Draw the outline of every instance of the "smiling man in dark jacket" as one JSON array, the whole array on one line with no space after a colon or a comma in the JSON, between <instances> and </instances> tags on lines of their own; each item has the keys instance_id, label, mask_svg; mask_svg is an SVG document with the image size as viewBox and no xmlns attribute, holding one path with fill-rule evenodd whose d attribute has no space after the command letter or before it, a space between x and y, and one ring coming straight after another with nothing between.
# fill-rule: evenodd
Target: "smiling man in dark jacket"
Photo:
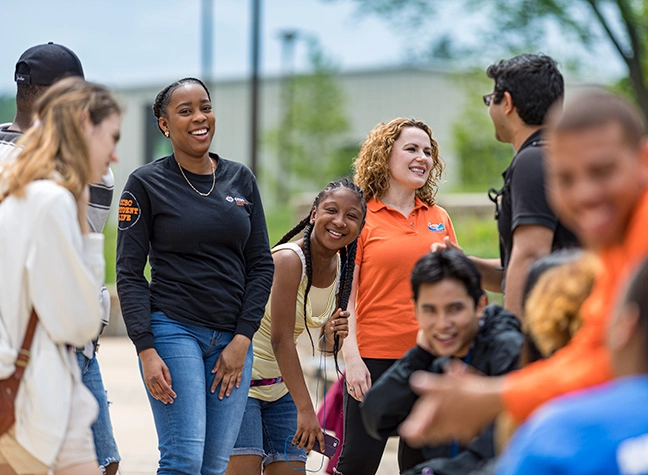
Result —
<instances>
[{"instance_id":1,"label":"smiling man in dark jacket","mask_svg":"<svg viewBox=\"0 0 648 475\"><path fill-rule=\"evenodd\" d=\"M460 252L449 249L423 256L416 265L411 276L415 310L420 327L416 346L390 368L374 385L365 397L361 410L367 431L376 438L385 438L396 434L397 428L410 412L417 397L409 387L409 379L413 372L421 369L441 374L451 358L459 359L477 371L489 376L501 375L516 368L523 339L519 322L514 315L498 306L486 306L486 298L481 287L480 275L472 261ZM493 435L491 426L465 446L454 444L414 449L401 442L399 449L399 466L401 473L411 474L432 473L439 475L463 474L479 467L494 456Z\"/></svg>"}]
</instances>

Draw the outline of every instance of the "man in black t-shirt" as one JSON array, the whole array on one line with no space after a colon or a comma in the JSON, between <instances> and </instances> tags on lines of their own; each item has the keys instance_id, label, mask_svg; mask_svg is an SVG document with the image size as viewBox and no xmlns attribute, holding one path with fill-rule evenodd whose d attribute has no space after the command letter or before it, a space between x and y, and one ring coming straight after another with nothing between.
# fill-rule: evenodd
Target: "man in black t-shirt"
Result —
<instances>
[{"instance_id":1,"label":"man in black t-shirt","mask_svg":"<svg viewBox=\"0 0 648 475\"><path fill-rule=\"evenodd\" d=\"M496 204L496 214L500 244L500 259L488 259L472 257L483 277L483 285L486 290L504 293L504 307L518 317L522 318L522 292L529 267L533 262L555 250L578 245L575 236L560 223L547 202L545 191L543 155L542 125L547 111L554 102L563 100L564 80L554 60L546 55L525 54L491 65L485 73L495 82L493 91L483 97L493 123L497 140L511 144L517 153L503 175L504 183L500 190L490 190L489 195Z\"/></svg>"}]
</instances>

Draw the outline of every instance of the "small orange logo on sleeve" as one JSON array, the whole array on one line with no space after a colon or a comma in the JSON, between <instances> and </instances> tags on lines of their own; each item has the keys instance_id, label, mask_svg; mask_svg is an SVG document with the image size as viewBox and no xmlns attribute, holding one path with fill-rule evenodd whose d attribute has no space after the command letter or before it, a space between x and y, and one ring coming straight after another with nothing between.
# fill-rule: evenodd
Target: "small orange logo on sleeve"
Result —
<instances>
[{"instance_id":1,"label":"small orange logo on sleeve","mask_svg":"<svg viewBox=\"0 0 648 475\"><path fill-rule=\"evenodd\" d=\"M140 217L140 207L138 202L134 195L128 191L124 191L120 200L118 210L118 224L120 229L128 229L137 223Z\"/></svg>"}]
</instances>

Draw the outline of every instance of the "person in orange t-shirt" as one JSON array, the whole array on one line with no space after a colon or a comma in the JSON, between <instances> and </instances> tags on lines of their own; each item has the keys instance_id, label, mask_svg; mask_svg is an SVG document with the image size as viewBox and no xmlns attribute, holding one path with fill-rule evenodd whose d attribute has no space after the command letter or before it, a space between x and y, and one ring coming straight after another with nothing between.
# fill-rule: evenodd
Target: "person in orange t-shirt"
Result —
<instances>
[{"instance_id":1,"label":"person in orange t-shirt","mask_svg":"<svg viewBox=\"0 0 648 475\"><path fill-rule=\"evenodd\" d=\"M366 223L358 242L353 288L349 302L349 332L343 350L347 372L346 379L344 442L336 473L350 475L373 475L378 468L386 442L374 439L365 431L359 410L359 406L369 388L390 366L416 344L418 325L413 309L409 277L418 259L430 250L432 243L443 242L446 237L456 244L456 238L452 223L446 211L436 205L434 199L443 168L443 163L439 156L437 143L430 128L421 121L399 118L387 123L381 123L370 132L354 162L356 183L362 188L367 200L367 211Z\"/></svg>"},{"instance_id":2,"label":"person in orange t-shirt","mask_svg":"<svg viewBox=\"0 0 648 475\"><path fill-rule=\"evenodd\" d=\"M550 201L560 219L573 230L585 247L597 254L602 264L591 294L581 309L583 326L568 345L546 360L540 361L502 378L488 378L454 372L445 376L416 375L411 381L412 386L422 395L416 408L401 428L401 434L412 444L458 438L469 439L505 409L518 421L524 420L539 406L557 396L604 382L612 377L609 354L604 345L604 338L614 302L633 268L648 255L648 142L639 113L620 98L602 91L581 95L567 105L562 113L555 109L550 115L548 129L547 177Z\"/></svg>"}]
</instances>

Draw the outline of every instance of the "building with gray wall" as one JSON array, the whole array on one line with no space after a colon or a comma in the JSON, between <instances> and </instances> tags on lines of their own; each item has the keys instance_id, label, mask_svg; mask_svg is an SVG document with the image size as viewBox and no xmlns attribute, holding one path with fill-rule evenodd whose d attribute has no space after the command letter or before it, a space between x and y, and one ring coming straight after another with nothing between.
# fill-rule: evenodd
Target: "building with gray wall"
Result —
<instances>
[{"instance_id":1,"label":"building with gray wall","mask_svg":"<svg viewBox=\"0 0 648 475\"><path fill-rule=\"evenodd\" d=\"M338 74L336 78L344 93L346 112L350 125L346 145L359 145L369 131L378 123L400 117L421 119L432 128L447 166L446 179L449 186L457 181L458 174L457 163L452 145L451 129L466 98L465 89L458 83L456 74L432 69L396 68L390 69L357 71ZM129 174L136 168L167 153L163 138L157 130L151 109L154 97L166 84L154 84L146 87L125 88L118 91L126 108L123 119L122 138L118 147L120 161L113 168L116 178L116 189L119 195ZM209 85L216 118L216 133L211 149L226 158L249 164L250 148L249 126L250 96L248 80L220 81ZM282 111L281 77L265 78L261 81L259 129L262 133L280 124ZM266 147L260 146L258 163L270 163L277 160ZM489 91L475 91L474 100L481 101L481 94Z\"/></svg>"}]
</instances>

